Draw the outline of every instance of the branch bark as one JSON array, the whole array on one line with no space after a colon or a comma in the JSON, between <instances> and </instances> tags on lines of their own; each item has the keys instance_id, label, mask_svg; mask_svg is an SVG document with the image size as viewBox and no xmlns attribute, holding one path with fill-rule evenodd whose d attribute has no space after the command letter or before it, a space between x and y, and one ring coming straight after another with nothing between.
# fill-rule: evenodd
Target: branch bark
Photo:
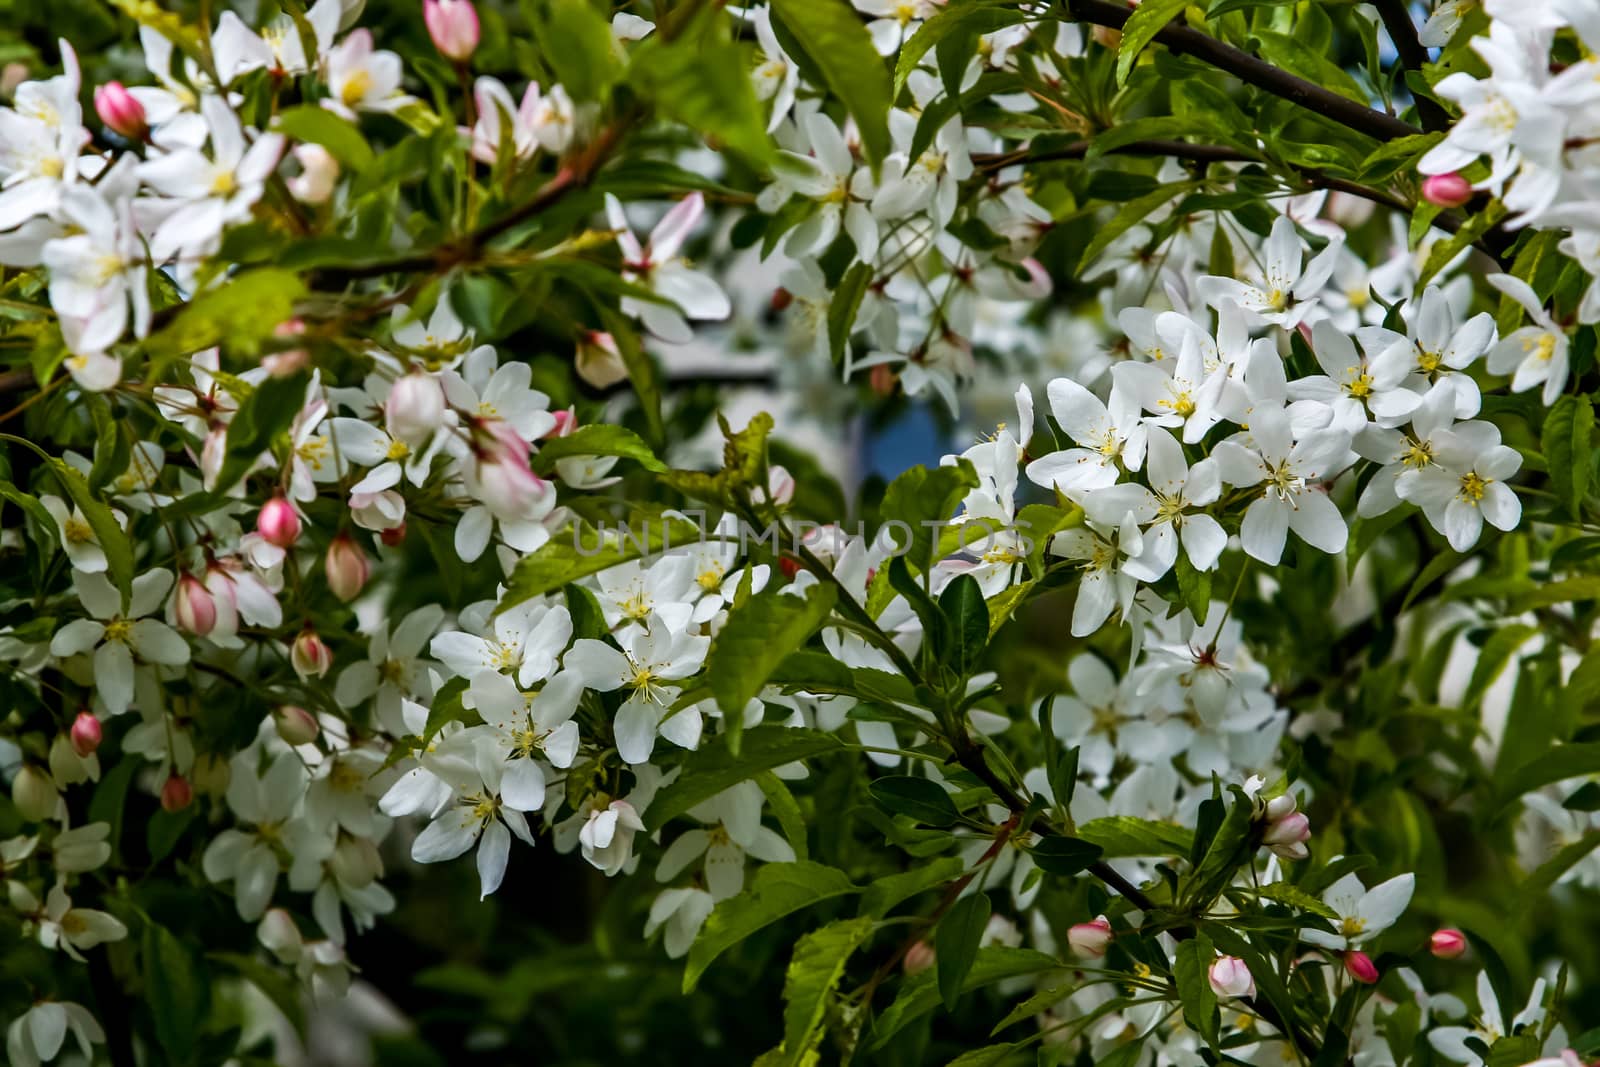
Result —
<instances>
[{"instance_id":1,"label":"branch bark","mask_svg":"<svg viewBox=\"0 0 1600 1067\"><path fill-rule=\"evenodd\" d=\"M1154 39L1175 53L1190 55L1237 77L1244 82L1288 100L1322 116L1382 142L1423 132L1409 123L1312 83L1175 20L1157 33ZM1068 0L1068 10L1075 19L1120 31L1134 10L1112 0Z\"/></svg>"},{"instance_id":2,"label":"branch bark","mask_svg":"<svg viewBox=\"0 0 1600 1067\"><path fill-rule=\"evenodd\" d=\"M1419 73L1430 58L1426 48L1421 44L1414 24L1403 0L1374 0L1384 25L1396 49L1403 67ZM1441 131L1447 129L1451 122L1449 114L1435 101L1427 97L1413 94L1418 116L1428 131Z\"/></svg>"}]
</instances>

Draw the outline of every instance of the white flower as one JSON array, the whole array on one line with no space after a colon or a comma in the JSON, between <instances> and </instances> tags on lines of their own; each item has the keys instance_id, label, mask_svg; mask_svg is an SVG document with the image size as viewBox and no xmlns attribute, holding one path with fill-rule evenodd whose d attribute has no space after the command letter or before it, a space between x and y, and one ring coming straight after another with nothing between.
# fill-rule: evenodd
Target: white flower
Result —
<instances>
[{"instance_id":1,"label":"white flower","mask_svg":"<svg viewBox=\"0 0 1600 1067\"><path fill-rule=\"evenodd\" d=\"M1294 441L1286 413L1263 408L1252 415L1250 422L1251 447L1232 439L1219 443L1213 453L1223 482L1238 487L1265 485L1261 495L1247 507L1239 534L1246 553L1272 566L1280 561L1289 529L1310 545L1330 554L1343 551L1349 532L1337 506L1314 483L1337 472L1349 451L1350 435L1338 429L1316 430Z\"/></svg>"},{"instance_id":2,"label":"white flower","mask_svg":"<svg viewBox=\"0 0 1600 1067\"><path fill-rule=\"evenodd\" d=\"M1512 374L1512 392L1523 392L1543 383L1542 400L1546 406L1553 404L1566 386L1569 374L1569 340L1564 330L1545 309L1531 287L1525 282L1509 274L1491 274L1487 279L1489 283L1523 307L1536 324L1517 329L1505 337L1489 352L1487 367L1494 374Z\"/></svg>"},{"instance_id":3,"label":"white flower","mask_svg":"<svg viewBox=\"0 0 1600 1067\"><path fill-rule=\"evenodd\" d=\"M1323 901L1339 915L1333 933L1315 929L1305 929L1300 932L1300 939L1309 944L1336 951L1351 949L1371 941L1395 922L1409 904L1415 887L1415 875L1406 872L1368 890L1354 874L1348 874L1338 880L1323 893Z\"/></svg>"},{"instance_id":4,"label":"white flower","mask_svg":"<svg viewBox=\"0 0 1600 1067\"><path fill-rule=\"evenodd\" d=\"M6 1036L6 1053L12 1067L37 1067L55 1058L62 1048L69 1030L74 1037L84 1062L93 1062L92 1044L105 1042L105 1033L86 1007L74 1002L43 1000L34 1004L9 1025Z\"/></svg>"},{"instance_id":5,"label":"white flower","mask_svg":"<svg viewBox=\"0 0 1600 1067\"><path fill-rule=\"evenodd\" d=\"M353 121L358 111L390 113L414 102L414 98L402 92L403 63L397 53L374 49L370 31L363 28L354 31L329 53L326 62L328 86L331 96L322 101L323 106Z\"/></svg>"},{"instance_id":6,"label":"white flower","mask_svg":"<svg viewBox=\"0 0 1600 1067\"><path fill-rule=\"evenodd\" d=\"M426 662L419 655L443 618L443 608L436 604L428 604L411 612L390 631L387 622L380 623L369 640L369 659L350 665L339 675L334 696L343 707L353 708L376 696L377 719L386 728L403 736L405 732L401 703L408 699L425 699L430 696L432 687L427 677Z\"/></svg>"},{"instance_id":7,"label":"white flower","mask_svg":"<svg viewBox=\"0 0 1600 1067\"><path fill-rule=\"evenodd\" d=\"M1126 617L1138 588L1138 582L1128 571L1129 564L1144 553L1144 543L1134 517L1130 514L1122 520L1119 526L1108 528L1089 522L1056 535L1049 548L1052 554L1081 562L1082 571L1071 624L1071 635L1081 637L1095 633L1116 609Z\"/></svg>"},{"instance_id":8,"label":"white flower","mask_svg":"<svg viewBox=\"0 0 1600 1067\"><path fill-rule=\"evenodd\" d=\"M85 908L74 908L64 885L58 881L47 894L43 912L39 915L38 941L46 949L60 949L76 960L83 961L81 952L105 942L126 939L128 931L122 922L107 912ZM38 906L26 889L21 889L25 903L31 905L23 910L33 910Z\"/></svg>"},{"instance_id":9,"label":"white flower","mask_svg":"<svg viewBox=\"0 0 1600 1067\"><path fill-rule=\"evenodd\" d=\"M1448 389L1453 396L1455 418L1472 418L1478 411L1482 402L1477 384L1464 370L1487 352L1495 340L1495 323L1491 314L1483 312L1458 325L1450 300L1442 289L1430 285L1417 303L1409 325L1409 337L1381 327L1364 327L1356 330L1356 337L1368 355L1378 362L1388 359L1390 350L1398 348L1403 351L1409 374L1435 387Z\"/></svg>"},{"instance_id":10,"label":"white flower","mask_svg":"<svg viewBox=\"0 0 1600 1067\"><path fill-rule=\"evenodd\" d=\"M107 569L107 563L104 551L83 513L75 504L69 507L61 498L48 494L44 494L38 499L56 522L64 550L75 571L88 574L101 574ZM120 525L124 518L118 513L112 512Z\"/></svg>"},{"instance_id":11,"label":"white flower","mask_svg":"<svg viewBox=\"0 0 1600 1067\"><path fill-rule=\"evenodd\" d=\"M796 858L792 847L775 831L761 825L761 814L764 801L760 786L751 780L730 788L690 809L689 814L708 827L685 831L663 851L656 870L656 880L663 882L671 880L703 856L705 884L713 899L719 901L738 894L743 889L746 854L766 862L791 862Z\"/></svg>"},{"instance_id":12,"label":"white flower","mask_svg":"<svg viewBox=\"0 0 1600 1067\"><path fill-rule=\"evenodd\" d=\"M1358 354L1354 343L1348 335L1326 320L1315 323L1312 333L1313 353L1324 374L1304 377L1289 383L1288 396L1292 401L1313 403L1328 410L1327 426L1353 435L1362 431L1369 423L1369 415L1384 426L1395 426L1414 411L1423 398L1404 386L1410 369L1409 348L1398 346L1387 348L1371 361Z\"/></svg>"},{"instance_id":13,"label":"white flower","mask_svg":"<svg viewBox=\"0 0 1600 1067\"><path fill-rule=\"evenodd\" d=\"M1535 980L1528 1002L1507 1024L1498 997L1486 972L1479 972L1476 985L1479 1009L1474 1026L1441 1026L1427 1033L1429 1042L1440 1055L1455 1063L1478 1065L1486 1061L1466 1042L1471 1037L1486 1047L1526 1026L1537 1027L1546 1014L1543 1003L1546 983L1542 977Z\"/></svg>"},{"instance_id":14,"label":"white flower","mask_svg":"<svg viewBox=\"0 0 1600 1067\"><path fill-rule=\"evenodd\" d=\"M491 734L470 735L463 731L460 744L469 744L472 761L440 761L433 769L454 788L454 798L414 840L411 856L418 863L441 862L459 857L476 845L482 899L498 889L507 867L512 833L529 845L535 844L522 808L500 792L506 765Z\"/></svg>"},{"instance_id":15,"label":"white flower","mask_svg":"<svg viewBox=\"0 0 1600 1067\"><path fill-rule=\"evenodd\" d=\"M55 214L66 188L79 177L79 155L90 135L83 125L79 100L80 76L77 58L69 42L60 40L64 73L46 80L26 82L16 88L15 108L0 108L0 232L12 229L36 217Z\"/></svg>"},{"instance_id":16,"label":"white flower","mask_svg":"<svg viewBox=\"0 0 1600 1067\"><path fill-rule=\"evenodd\" d=\"M507 804L521 811L541 810L545 801L546 779L541 759L558 769L571 767L580 741L579 726L572 718L583 693L582 680L572 671L555 676L538 693L525 696L509 677L486 670L475 677L469 687L477 711L495 734L505 763L500 791Z\"/></svg>"},{"instance_id":17,"label":"white flower","mask_svg":"<svg viewBox=\"0 0 1600 1067\"><path fill-rule=\"evenodd\" d=\"M691 269L677 253L704 211L703 196L697 192L682 200L661 218L642 247L630 228L622 204L613 194L606 194L607 217L623 255L623 279L642 285L670 303L666 305L624 296L621 305L624 312L638 318L650 332L665 341L684 344L694 337L684 318L699 320L723 320L730 314L731 304L720 286L708 275Z\"/></svg>"},{"instance_id":18,"label":"white flower","mask_svg":"<svg viewBox=\"0 0 1600 1067\"><path fill-rule=\"evenodd\" d=\"M620 873L632 858L632 847L634 836L646 828L634 808L627 800L614 800L602 808L591 809L578 835L584 859L610 876Z\"/></svg>"},{"instance_id":19,"label":"white flower","mask_svg":"<svg viewBox=\"0 0 1600 1067\"><path fill-rule=\"evenodd\" d=\"M814 112L803 121L811 149L810 155L782 151L779 156L774 193L785 196L792 192L817 202L816 210L788 234L784 250L794 258L825 251L843 227L855 245L858 258L870 264L876 260L879 243L877 222L869 206L876 190L870 170L858 167L850 148L836 124L822 112ZM764 193L762 206L777 208Z\"/></svg>"},{"instance_id":20,"label":"white flower","mask_svg":"<svg viewBox=\"0 0 1600 1067\"><path fill-rule=\"evenodd\" d=\"M1393 485L1397 496L1421 507L1433 528L1446 535L1453 549L1464 552L1477 541L1485 521L1499 530L1513 530L1521 518L1521 503L1505 481L1519 470L1523 459L1515 449L1500 444L1498 430L1490 424L1472 423L1435 433L1429 440L1432 462L1401 473Z\"/></svg>"},{"instance_id":21,"label":"white flower","mask_svg":"<svg viewBox=\"0 0 1600 1067\"><path fill-rule=\"evenodd\" d=\"M715 905L715 900L708 891L694 887L666 889L651 903L644 934L647 939L659 929L664 929L663 944L669 958L680 958L686 954Z\"/></svg>"},{"instance_id":22,"label":"white flower","mask_svg":"<svg viewBox=\"0 0 1600 1067\"><path fill-rule=\"evenodd\" d=\"M1291 328L1305 318L1332 272L1342 242L1333 241L1302 267L1303 256L1302 243L1294 224L1286 215L1277 219L1263 248L1264 270L1259 282L1246 282L1231 278L1214 276L1201 277L1195 284L1197 293L1211 306L1219 307L1223 301L1231 301L1266 322Z\"/></svg>"},{"instance_id":23,"label":"white flower","mask_svg":"<svg viewBox=\"0 0 1600 1067\"><path fill-rule=\"evenodd\" d=\"M110 714L121 714L133 701L135 656L146 663L174 666L189 662L190 648L183 638L163 621L146 617L160 608L173 581L172 573L158 568L134 578L128 613L121 612L121 596L102 575L74 572L73 583L78 597L92 618L73 620L57 631L51 643L51 654L62 659L93 650L93 682Z\"/></svg>"},{"instance_id":24,"label":"white flower","mask_svg":"<svg viewBox=\"0 0 1600 1067\"><path fill-rule=\"evenodd\" d=\"M1191 510L1216 502L1221 493L1221 481L1217 461L1206 458L1189 467L1180 444L1166 431L1151 432L1144 471L1156 506L1144 532L1145 554L1138 560L1129 562L1128 572L1143 581L1156 581L1168 571L1176 559L1180 542L1186 555L1198 571L1212 570L1227 544L1227 535L1214 517Z\"/></svg>"},{"instance_id":25,"label":"white flower","mask_svg":"<svg viewBox=\"0 0 1600 1067\"><path fill-rule=\"evenodd\" d=\"M1121 460L1131 470L1138 470L1143 462L1147 432L1133 397L1113 389L1109 406L1082 386L1067 378L1053 379L1046 388L1052 416L1068 436L1080 447L1054 452L1033 461L1026 468L1027 477L1038 485L1068 492L1098 488L1115 483L1119 476L1117 464Z\"/></svg>"},{"instance_id":26,"label":"white flower","mask_svg":"<svg viewBox=\"0 0 1600 1067\"><path fill-rule=\"evenodd\" d=\"M48 271L50 303L60 319L64 338L71 352L81 355L101 353L122 337L131 316L135 335L142 337L148 330L151 314L143 244L132 214L133 157L125 155L93 186L70 186L62 196L61 214L74 229L70 234L45 243L41 254ZM85 373L89 367L121 369L119 360L90 360L77 368L74 377L87 389L106 388Z\"/></svg>"},{"instance_id":27,"label":"white flower","mask_svg":"<svg viewBox=\"0 0 1600 1067\"><path fill-rule=\"evenodd\" d=\"M252 70L267 69L280 77L307 73L312 69L313 61L326 51L340 25L342 6L341 0L317 0L305 14L305 20L311 30L317 55L307 58L299 25L288 13L280 14L264 26L259 34L253 32L233 11L224 12L212 37L212 48L216 68L224 87Z\"/></svg>"},{"instance_id":28,"label":"white flower","mask_svg":"<svg viewBox=\"0 0 1600 1067\"><path fill-rule=\"evenodd\" d=\"M511 139L510 151L513 159L526 162L542 147L550 152L563 152L570 145L575 131L575 114L572 102L562 86L557 85L543 95L538 84L530 82L526 88L520 106L514 105L510 93L501 81L484 75L476 80L474 94L479 117L472 131L472 152L481 162L491 165L497 161L503 134L509 132Z\"/></svg>"},{"instance_id":29,"label":"white flower","mask_svg":"<svg viewBox=\"0 0 1600 1067\"><path fill-rule=\"evenodd\" d=\"M1177 360L1164 360L1160 363L1127 362L1113 368L1112 375L1116 390L1126 393L1151 415L1146 421L1156 426L1182 429L1182 441L1191 444L1198 442L1221 418L1218 405L1229 379L1226 371L1220 368L1207 372L1194 331L1185 331Z\"/></svg>"},{"instance_id":30,"label":"white flower","mask_svg":"<svg viewBox=\"0 0 1600 1067\"><path fill-rule=\"evenodd\" d=\"M644 626L632 628L617 635L622 651L596 639L579 639L565 655L565 668L577 672L587 687L607 693L625 687L630 693L616 714L613 726L618 754L625 763L640 764L649 759L658 733L687 748L698 742L698 728L691 737L684 734L686 712L662 720L681 690L673 683L699 671L711 639L675 631L659 616L651 616Z\"/></svg>"},{"instance_id":31,"label":"white flower","mask_svg":"<svg viewBox=\"0 0 1600 1067\"><path fill-rule=\"evenodd\" d=\"M240 822L253 826L254 830L224 829L210 842L202 858L202 869L212 883L233 880L236 908L241 919L254 921L263 915L271 901L281 867L274 847L282 840L289 819L299 805L306 786L306 771L299 757L287 751L276 758L264 773L259 772L260 756L254 749L245 749L232 760L227 794L228 806Z\"/></svg>"},{"instance_id":32,"label":"white flower","mask_svg":"<svg viewBox=\"0 0 1600 1067\"><path fill-rule=\"evenodd\" d=\"M445 631L434 637L430 644L430 653L458 676L474 680L483 671L510 672L520 686L527 687L548 677L554 672L558 658L570 640L572 632L571 616L566 606L533 599L509 608L494 616L492 636L479 636L461 631Z\"/></svg>"}]
</instances>

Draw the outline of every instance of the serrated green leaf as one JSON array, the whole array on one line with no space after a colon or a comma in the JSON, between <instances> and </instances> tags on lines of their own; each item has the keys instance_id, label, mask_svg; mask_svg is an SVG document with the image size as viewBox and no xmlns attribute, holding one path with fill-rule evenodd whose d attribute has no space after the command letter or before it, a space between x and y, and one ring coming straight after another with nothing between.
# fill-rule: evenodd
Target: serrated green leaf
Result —
<instances>
[{"instance_id":1,"label":"serrated green leaf","mask_svg":"<svg viewBox=\"0 0 1600 1067\"><path fill-rule=\"evenodd\" d=\"M1126 816L1111 816L1092 820L1077 827L1077 836L1100 847L1104 856L1110 858L1145 856L1174 856L1187 857L1193 845L1193 833L1183 828L1167 823Z\"/></svg>"},{"instance_id":2,"label":"serrated green leaf","mask_svg":"<svg viewBox=\"0 0 1600 1067\"><path fill-rule=\"evenodd\" d=\"M1592 467L1592 438L1595 421L1594 408L1588 397L1566 394L1559 398L1546 415L1541 432L1541 447L1548 464L1551 486L1571 516L1582 517L1582 503L1588 491Z\"/></svg>"},{"instance_id":3,"label":"serrated green leaf","mask_svg":"<svg viewBox=\"0 0 1600 1067\"><path fill-rule=\"evenodd\" d=\"M872 780L868 791L876 802L891 813L905 815L920 823L935 827L946 827L954 824L961 816L948 791L930 779L910 776L888 776Z\"/></svg>"},{"instance_id":4,"label":"serrated green leaf","mask_svg":"<svg viewBox=\"0 0 1600 1067\"><path fill-rule=\"evenodd\" d=\"M784 992L784 1054L778 1063L799 1067L816 1044L825 1015L827 999L839 982L849 958L876 927L873 918L861 917L831 923L805 935L796 943L793 957L786 973Z\"/></svg>"},{"instance_id":5,"label":"serrated green leaf","mask_svg":"<svg viewBox=\"0 0 1600 1067\"><path fill-rule=\"evenodd\" d=\"M1122 28L1122 35L1117 51L1116 77L1119 85L1125 83L1138 56L1171 21L1184 10L1189 0L1145 0L1131 14Z\"/></svg>"},{"instance_id":6,"label":"serrated green leaf","mask_svg":"<svg viewBox=\"0 0 1600 1067\"><path fill-rule=\"evenodd\" d=\"M857 12L844 0L772 0L769 11L780 21L820 73L827 86L856 121L867 158L876 168L890 152L888 115L892 102L888 72Z\"/></svg>"}]
</instances>

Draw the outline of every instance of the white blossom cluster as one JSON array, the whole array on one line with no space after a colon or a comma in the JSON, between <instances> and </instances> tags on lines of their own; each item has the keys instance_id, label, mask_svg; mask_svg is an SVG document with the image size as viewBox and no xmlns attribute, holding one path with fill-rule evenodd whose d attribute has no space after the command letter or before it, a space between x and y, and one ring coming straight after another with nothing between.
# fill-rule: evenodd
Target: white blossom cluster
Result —
<instances>
[{"instance_id":1,"label":"white blossom cluster","mask_svg":"<svg viewBox=\"0 0 1600 1067\"><path fill-rule=\"evenodd\" d=\"M819 575L782 576L741 558L731 519L705 541L609 568L578 582L600 613L581 634L567 597L502 595L454 614L430 603L393 618L376 570L405 538L408 515L445 516L460 561L492 558L499 574L574 528L563 495L611 486L618 457L568 454L543 465L539 449L580 429L535 386L529 366L476 342L443 294L425 316L395 305L359 383L308 371L314 323L286 322L280 350L236 377L209 348L147 399L178 448L141 440L108 488L118 523L161 516L164 536L141 546L126 601L99 533L70 499L40 499L72 572L48 635L5 638L0 655L32 677L52 668L94 696L48 754L12 772L13 797L38 831L0 843L9 901L45 946L74 956L129 933L110 913L72 906L74 880L108 862L107 823L71 826L63 793L98 779L101 722L136 715L120 746L149 763L145 784L171 810L206 794L227 816L202 855L205 878L230 890L267 952L319 990L344 987L346 937L393 909L380 848L394 834L421 864L474 855L483 896L502 885L514 845L545 838L612 876L645 867L661 885L644 931L681 957L716 904L743 891L749 864L794 860L792 844L764 821L766 794L748 780L690 809L696 827L647 831L648 806L677 772L668 758L728 729L715 699L685 702L741 586L804 595ZM1064 344L1022 317L1053 288L1033 253L1052 221L1008 163L961 201L978 165L1007 143L953 116L918 146L918 111L892 113L893 152L875 178L852 129L823 112L757 7L749 12L765 60L753 75L784 153L760 209L810 202L782 242L789 343L825 360L831 294L815 258L844 233L872 275L843 371L958 407L978 350L1033 351L1033 367L1055 365L1043 430L1028 385L1012 391L1018 421L962 453L980 477L954 522L985 526L983 549L939 562L929 592L969 573L991 601L1028 578L1019 509L1044 498L1081 508L1083 523L1052 535L1045 552L1080 569L1072 635L1127 626L1134 654L1119 672L1096 650L1072 658L1048 720L1059 741L1080 751L1073 821L1125 816L1191 828L1215 777L1258 797L1271 883L1306 854L1311 829L1294 796L1266 789L1289 718L1228 601L1209 601L1203 624L1151 590L1178 566L1209 574L1234 550L1266 574L1284 560L1290 537L1323 554L1344 551L1351 523L1413 504L1458 552L1522 519L1512 480L1523 460L1480 415L1484 369L1552 402L1568 385L1567 335L1523 281L1492 278L1535 322L1504 337L1452 282L1414 292L1418 261L1401 240L1390 262L1370 266L1350 252L1324 198L1284 202L1268 235L1232 234L1244 268L1227 277L1203 273L1215 219L1178 228L1154 266L1143 226L1108 247L1099 268L1114 275L1106 305L1126 340L1088 358L1042 354ZM320 75L333 113L440 121L402 89L404 71L334 0L309 10L310 39L286 16L256 32L228 12L211 38L217 84L151 29L140 34L154 85L127 89L146 117L125 151L91 150L71 47L61 76L22 85L0 117L0 263L46 269L74 387L88 395L127 387L119 344L151 331L150 272L192 296L210 286L225 233L266 210L338 210L340 170L326 150L241 123L231 88L250 71ZM1596 60L1547 76L1551 32L1566 24L1599 45L1578 5L1490 3L1489 83L1454 74L1439 89L1467 114L1423 164L1444 172L1490 157L1489 188L1528 225L1572 228L1563 250L1600 272L1600 227L1588 178ZM681 254L706 209L698 193L665 212L642 241L615 196L605 203L625 279L662 300L623 297L622 311L667 343L730 315L733 280L690 265ZM478 122L462 135L485 166L566 152L585 120L560 86L512 91L487 77L475 85ZM768 722L840 733L888 768L932 735L932 715L908 704L895 722L859 713L854 699L770 686L742 711L742 727ZM183 679L202 700L287 664L278 707L237 754L199 756L168 683ZM1413 894L1410 874L1368 888L1351 874L1323 894L1341 932L1303 931L1306 948L1347 960L1399 918ZM286 450L251 458L244 473L273 491L252 500L229 467L228 431L250 393L298 373L308 377ZM1485 981L1476 1013L1411 979L1439 1054L1465 1064L1506 1025ZM1158 1002L1105 1017L1084 1038L1095 1055L1147 1031L1167 1063L1197 1063L1203 1044ZM104 1036L81 1005L46 1002L7 1030L13 1062L49 1061L71 1032L84 1047ZM842 590L865 604L895 546L829 528L809 542ZM301 589L320 585L361 610L362 632L334 641L293 617ZM856 0L879 51L890 55L939 4ZM990 863L1025 920L1041 881L1022 835ZM834 618L820 635L830 657L850 669L896 670L893 659ZM578 348L578 373L600 385L626 376L613 338L593 331ZM890 595L875 621L910 656L924 639L913 605ZM1011 62L1029 27L990 34L962 85ZM1389 1062L1372 1020L1394 1006L1371 1001L1351 1038L1369 1065ZM1114 990L1091 984L1052 1008L1050 1020L1085 1018ZM929 59L906 81L921 114L946 91ZM1005 241L978 250L948 228L968 211ZM167 524L164 509L206 492L219 504ZM1230 1049L1241 1058L1283 1056L1281 1035ZM997 736L1011 721L978 707L970 727ZM782 510L795 488L778 467L766 497ZM1054 44L1064 62L1086 46L1071 27ZM317 926L309 939L285 908L305 903ZM1254 982L1213 970L1213 981L1244 997ZM1152 863L1113 861L1135 883L1155 874ZM1397 320L1368 298L1371 290L1405 302ZM1032 944L1055 948L1043 920L1025 922ZM1600 319L1600 290L1590 288L1581 321ZM979 835L961 853L976 864L993 839ZM1049 775L1034 767L1025 785L1049 796ZM1542 987L1517 1019L1542 1019ZM619 15L620 40L650 29ZM69 452L64 462L87 475L92 458ZM1093 957L1093 929L1068 948ZM332 500L338 524L314 521Z\"/></svg>"}]
</instances>

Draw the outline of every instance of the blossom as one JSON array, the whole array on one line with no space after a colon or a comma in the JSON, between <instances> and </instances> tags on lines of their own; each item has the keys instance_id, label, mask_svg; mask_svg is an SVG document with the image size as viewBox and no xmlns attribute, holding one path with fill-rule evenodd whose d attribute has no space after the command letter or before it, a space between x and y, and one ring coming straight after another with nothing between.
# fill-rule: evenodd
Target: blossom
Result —
<instances>
[{"instance_id":1,"label":"blossom","mask_svg":"<svg viewBox=\"0 0 1600 1067\"><path fill-rule=\"evenodd\" d=\"M625 295L622 300L623 311L639 319L650 332L665 341L680 343L691 341L693 334L685 319L718 320L728 317L732 306L720 286L707 275L690 268L678 252L704 211L704 199L698 191L682 200L658 222L643 245L634 237L620 201L612 194L606 194L607 217L623 255L623 279L644 286L668 302L664 305Z\"/></svg>"},{"instance_id":2,"label":"blossom","mask_svg":"<svg viewBox=\"0 0 1600 1067\"><path fill-rule=\"evenodd\" d=\"M105 1033L88 1009L76 1002L41 1000L11 1022L6 1031L6 1051L9 1062L16 1067L37 1067L55 1058L62 1048L69 1031L73 1036L86 1063L93 1060L93 1044L105 1043Z\"/></svg>"},{"instance_id":3,"label":"blossom","mask_svg":"<svg viewBox=\"0 0 1600 1067\"><path fill-rule=\"evenodd\" d=\"M1354 874L1344 875L1323 893L1323 900L1338 915L1333 933L1316 929L1303 929L1300 933L1301 941L1337 952L1363 945L1375 938L1395 922L1410 902L1415 885L1415 875L1408 873L1390 879L1368 890Z\"/></svg>"},{"instance_id":4,"label":"blossom","mask_svg":"<svg viewBox=\"0 0 1600 1067\"><path fill-rule=\"evenodd\" d=\"M1512 392L1526 391L1542 384L1542 400L1545 405L1553 404L1567 384L1569 372L1569 340L1565 331L1544 308L1534 291L1526 282L1507 274L1492 274L1486 280L1521 306L1534 321L1534 325L1522 327L1507 335L1488 354L1488 369L1495 374L1512 374Z\"/></svg>"},{"instance_id":5,"label":"blossom","mask_svg":"<svg viewBox=\"0 0 1600 1067\"><path fill-rule=\"evenodd\" d=\"M661 617L651 616L646 625L619 634L620 650L596 639L576 640L564 659L566 669L576 671L587 687L606 693L623 687L629 691L613 722L617 752L625 763L636 764L649 760L658 732L676 743L692 748L699 738L697 729L691 737L683 732L684 716L668 716L668 709L681 690L673 683L699 671L709 645L709 638L673 630Z\"/></svg>"},{"instance_id":6,"label":"blossom","mask_svg":"<svg viewBox=\"0 0 1600 1067\"><path fill-rule=\"evenodd\" d=\"M1051 381L1046 389L1051 413L1063 430L1079 447L1051 453L1029 463L1025 471L1029 479L1042 486L1059 488L1064 491L1088 490L1113 484L1119 477L1116 464L1120 459L1131 471L1142 467L1148 430L1138 416L1138 409L1132 397L1113 389L1109 405L1073 380L1062 378Z\"/></svg>"},{"instance_id":7,"label":"blossom","mask_svg":"<svg viewBox=\"0 0 1600 1067\"><path fill-rule=\"evenodd\" d=\"M413 843L411 855L419 863L441 862L456 858L477 845L477 867L480 879L481 897L485 898L499 887L508 864L512 834L529 845L535 843L522 808L500 792L506 767L496 747L481 735L468 741L473 762L441 762L434 768L456 792L451 803L438 813Z\"/></svg>"},{"instance_id":8,"label":"blossom","mask_svg":"<svg viewBox=\"0 0 1600 1067\"><path fill-rule=\"evenodd\" d=\"M1258 281L1247 282L1225 277L1205 276L1196 281L1196 290L1207 303L1217 307L1230 300L1262 321L1293 328L1313 310L1317 296L1332 273L1341 243L1333 241L1305 263L1302 243L1294 224L1287 216L1281 216L1275 222L1263 249L1264 268Z\"/></svg>"},{"instance_id":9,"label":"blossom","mask_svg":"<svg viewBox=\"0 0 1600 1067\"><path fill-rule=\"evenodd\" d=\"M134 696L135 657L152 665L180 666L190 660L190 647L172 627L148 616L160 606L173 582L172 572L157 568L134 578L128 610L123 613L121 596L103 576L75 571L72 581L78 598L91 617L71 621L57 631L50 644L51 655L66 658L93 650L93 683L109 713L118 715L129 708Z\"/></svg>"},{"instance_id":10,"label":"blossom","mask_svg":"<svg viewBox=\"0 0 1600 1067\"><path fill-rule=\"evenodd\" d=\"M1280 561L1289 529L1313 547L1332 554L1343 550L1349 532L1337 506L1313 482L1332 475L1344 464L1351 440L1347 432L1335 429L1316 430L1294 440L1286 413L1265 408L1251 417L1248 446L1236 440L1221 441L1213 452L1223 483L1243 488L1264 485L1264 490L1247 507L1239 533L1246 553L1269 565Z\"/></svg>"}]
</instances>

